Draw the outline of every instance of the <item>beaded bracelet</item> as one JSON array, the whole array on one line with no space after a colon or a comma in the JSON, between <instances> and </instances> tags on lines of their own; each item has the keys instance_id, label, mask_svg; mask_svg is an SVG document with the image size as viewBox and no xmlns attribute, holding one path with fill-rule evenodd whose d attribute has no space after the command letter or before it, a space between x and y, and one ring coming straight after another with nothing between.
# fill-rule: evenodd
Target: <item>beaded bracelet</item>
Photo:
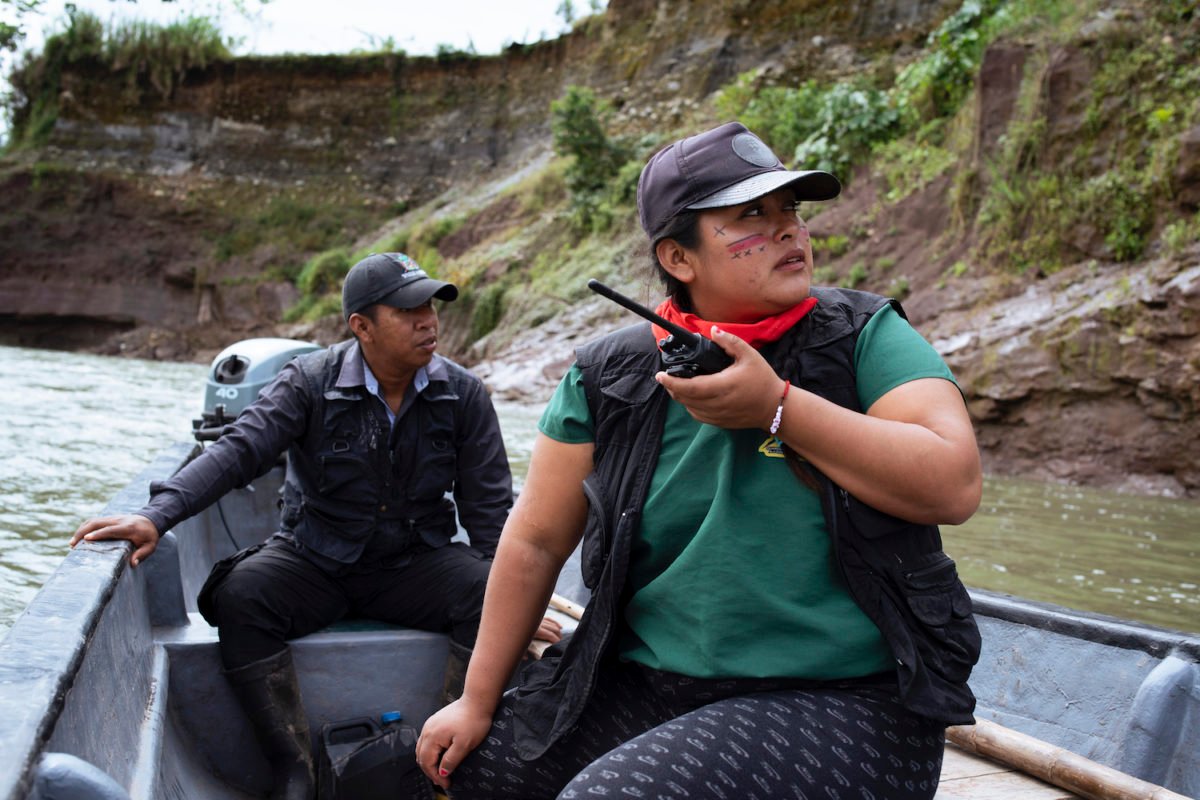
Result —
<instances>
[{"instance_id":1,"label":"beaded bracelet","mask_svg":"<svg viewBox=\"0 0 1200 800\"><path fill-rule=\"evenodd\" d=\"M785 380L783 391L781 396L773 419L768 432L773 435L777 434L781 424L784 405L785 400L791 387L790 382Z\"/></svg>"}]
</instances>

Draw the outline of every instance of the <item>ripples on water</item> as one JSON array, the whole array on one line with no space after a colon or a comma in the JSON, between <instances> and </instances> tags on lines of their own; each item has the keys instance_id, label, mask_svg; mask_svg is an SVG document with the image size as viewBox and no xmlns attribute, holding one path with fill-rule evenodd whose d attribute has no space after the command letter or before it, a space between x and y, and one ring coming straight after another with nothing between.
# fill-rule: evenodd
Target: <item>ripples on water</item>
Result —
<instances>
[{"instance_id":1,"label":"ripples on water","mask_svg":"<svg viewBox=\"0 0 1200 800\"><path fill-rule=\"evenodd\" d=\"M190 421L202 410L204 366L164 363L5 347L0 347L0 414L5 432L0 438L0 633L4 632L67 552L69 536L83 519L100 511L114 492L124 486L162 448L190 433Z\"/></svg>"},{"instance_id":2,"label":"ripples on water","mask_svg":"<svg viewBox=\"0 0 1200 800\"><path fill-rule=\"evenodd\" d=\"M964 581L969 585L1187 631L1200 630L1200 503L1116 494L1078 487L1004 479L988 479L979 513L963 526L943 528L944 548L955 558Z\"/></svg>"},{"instance_id":3,"label":"ripples on water","mask_svg":"<svg viewBox=\"0 0 1200 800\"><path fill-rule=\"evenodd\" d=\"M0 413L4 422L0 450L0 636L65 555L70 534L83 519L101 510L110 496L138 473L162 447L190 436L190 421L201 412L205 365L143 361L0 347ZM1120 495L1052 484L989 478L979 513L964 526L942 528L945 544L968 585L1184 630L1200 631L1200 503ZM526 473L540 407L497 402L508 453L518 489Z\"/></svg>"}]
</instances>

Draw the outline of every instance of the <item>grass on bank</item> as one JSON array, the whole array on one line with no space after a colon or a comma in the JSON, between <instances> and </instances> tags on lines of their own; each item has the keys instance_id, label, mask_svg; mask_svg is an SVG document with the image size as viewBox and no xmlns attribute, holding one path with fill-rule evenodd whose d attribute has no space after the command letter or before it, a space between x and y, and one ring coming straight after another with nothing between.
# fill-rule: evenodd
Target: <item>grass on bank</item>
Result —
<instances>
[{"instance_id":1,"label":"grass on bank","mask_svg":"<svg viewBox=\"0 0 1200 800\"><path fill-rule=\"evenodd\" d=\"M125 76L125 98L135 104L147 90L168 99L186 72L231 57L230 42L209 18L195 16L167 24L132 21L107 27L94 15L68 4L65 28L48 36L41 52L27 54L8 76L14 90L6 100L12 132L5 151L34 148L44 144L58 117L63 69L71 65L85 63Z\"/></svg>"}]
</instances>

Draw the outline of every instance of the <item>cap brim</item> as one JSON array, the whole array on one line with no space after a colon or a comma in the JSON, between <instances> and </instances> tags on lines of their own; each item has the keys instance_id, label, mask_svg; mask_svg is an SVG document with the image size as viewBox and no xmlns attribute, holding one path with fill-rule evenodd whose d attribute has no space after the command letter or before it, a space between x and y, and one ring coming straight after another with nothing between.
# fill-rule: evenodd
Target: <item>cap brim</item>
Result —
<instances>
[{"instance_id":1,"label":"cap brim","mask_svg":"<svg viewBox=\"0 0 1200 800\"><path fill-rule=\"evenodd\" d=\"M444 301L455 301L458 296L458 288L453 284L429 278L424 278L397 289L377 301L378 303L401 309L409 309L419 307L435 297Z\"/></svg>"},{"instance_id":2,"label":"cap brim","mask_svg":"<svg viewBox=\"0 0 1200 800\"><path fill-rule=\"evenodd\" d=\"M832 199L840 193L840 183L835 176L828 172L817 170L797 171L773 170L752 176L687 206L688 209L705 209L731 206L745 203L782 188L789 187L795 189L796 199L802 201L822 201Z\"/></svg>"}]
</instances>

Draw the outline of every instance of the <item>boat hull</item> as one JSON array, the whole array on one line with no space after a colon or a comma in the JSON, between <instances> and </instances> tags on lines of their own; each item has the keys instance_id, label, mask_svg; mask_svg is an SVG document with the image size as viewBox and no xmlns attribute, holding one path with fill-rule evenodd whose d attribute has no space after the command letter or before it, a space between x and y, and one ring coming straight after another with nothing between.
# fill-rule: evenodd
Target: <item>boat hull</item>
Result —
<instances>
[{"instance_id":1,"label":"boat hull","mask_svg":"<svg viewBox=\"0 0 1200 800\"><path fill-rule=\"evenodd\" d=\"M128 567L126 543L84 544L71 551L0 643L0 799L25 800L58 791L58 797L143 798L250 798L267 789L269 776L250 729L220 671L216 632L196 613L195 596L214 561L271 534L276 524L276 500L283 469L277 468L247 488L229 493L219 504L163 536L157 552L136 569ZM972 590L985 648L970 683L979 699L978 715L1188 796L1200 793L1200 637ZM373 623L347 621L293 642L293 652L314 740L324 724L398 709L417 728L437 707L447 649L446 636ZM150 481L167 478L197 452L195 445L181 444L167 450L108 504L103 514L131 513L144 505ZM557 593L582 602L586 598L575 562L564 571ZM77 795L62 792L63 777L94 781Z\"/></svg>"}]
</instances>

